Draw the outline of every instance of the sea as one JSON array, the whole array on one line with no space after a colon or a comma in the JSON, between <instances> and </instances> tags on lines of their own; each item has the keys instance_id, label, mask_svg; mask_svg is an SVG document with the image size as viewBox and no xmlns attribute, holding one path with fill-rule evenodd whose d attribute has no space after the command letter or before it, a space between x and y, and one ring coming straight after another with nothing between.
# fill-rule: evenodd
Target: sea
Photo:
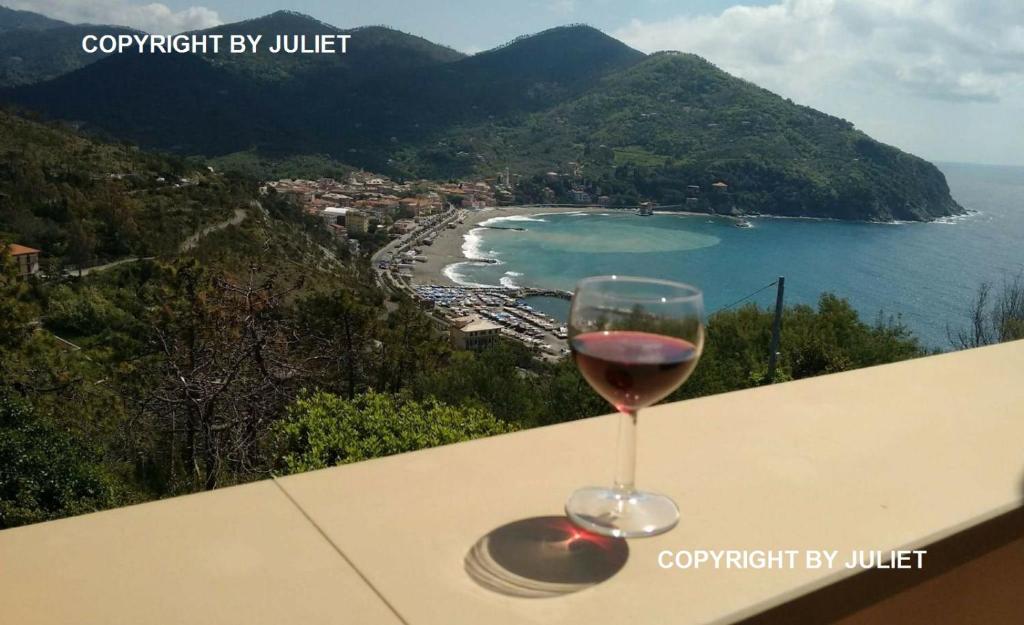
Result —
<instances>
[{"instance_id":1,"label":"sea","mask_svg":"<svg viewBox=\"0 0 1024 625\"><path fill-rule=\"evenodd\" d=\"M825 291L847 299L867 322L893 317L909 328L928 349L952 349L948 333L967 324L967 313L981 283L990 282L996 287L1024 271L1024 168L946 163L938 165L946 176L954 198L969 211L967 215L925 223L869 223L790 218L752 217L750 228L738 228L731 219L667 214L642 217L627 211L577 212L525 216L512 214L495 217L477 227L466 234L462 251L467 258L492 258L496 263L461 262L446 267L446 276L463 285L520 286L569 290L583 277L607 274L648 276L687 282L703 289L707 313L752 302L764 307L774 306L776 292L771 283L785 276L785 304L815 304ZM568 313L568 302L551 298L531 298L533 306L563 320Z\"/></svg>"}]
</instances>

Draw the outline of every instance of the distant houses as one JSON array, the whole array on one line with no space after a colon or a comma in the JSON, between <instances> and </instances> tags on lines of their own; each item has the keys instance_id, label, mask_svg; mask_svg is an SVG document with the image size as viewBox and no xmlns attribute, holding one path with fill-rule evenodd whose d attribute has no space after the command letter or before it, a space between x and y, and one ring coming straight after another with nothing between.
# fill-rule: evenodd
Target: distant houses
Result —
<instances>
[{"instance_id":1,"label":"distant houses","mask_svg":"<svg viewBox=\"0 0 1024 625\"><path fill-rule=\"evenodd\" d=\"M41 250L36 249L18 244L12 244L8 246L8 250L17 267L19 276L26 277L38 274L40 270L39 258Z\"/></svg>"}]
</instances>

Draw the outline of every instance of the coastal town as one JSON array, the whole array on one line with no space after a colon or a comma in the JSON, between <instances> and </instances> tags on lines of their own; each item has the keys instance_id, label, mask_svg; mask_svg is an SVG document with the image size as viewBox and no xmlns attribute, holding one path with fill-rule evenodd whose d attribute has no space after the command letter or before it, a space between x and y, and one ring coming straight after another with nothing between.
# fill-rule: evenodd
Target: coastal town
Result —
<instances>
[{"instance_id":1,"label":"coastal town","mask_svg":"<svg viewBox=\"0 0 1024 625\"><path fill-rule=\"evenodd\" d=\"M307 213L322 218L326 227L339 239L358 241L362 236L382 232L397 235L407 234L427 224L431 218L456 208L469 209L512 204L513 196L510 185L501 176L484 180L440 182L427 180L397 181L381 175L359 171L351 173L346 179L321 178L316 180L288 179L267 182L261 190L265 194L271 189L279 193L294 196Z\"/></svg>"},{"instance_id":2,"label":"coastal town","mask_svg":"<svg viewBox=\"0 0 1024 625\"><path fill-rule=\"evenodd\" d=\"M462 234L498 207L512 203L512 191L502 176L487 180L438 183L430 181L399 182L380 175L354 171L345 181L323 178L317 180L289 179L268 182L262 191L293 195L307 213L321 218L326 229L340 241L346 241L352 254L369 254L377 282L388 291L408 295L421 304L442 332L447 332L454 347L479 351L504 336L530 347L540 358L555 359L567 354L567 330L562 322L531 307L526 298L537 296L569 298L569 293L522 288L464 286L453 283L442 271L447 264L466 260L461 253ZM489 259L469 259L485 263ZM374 245L367 250L362 243Z\"/></svg>"},{"instance_id":3,"label":"coastal town","mask_svg":"<svg viewBox=\"0 0 1024 625\"><path fill-rule=\"evenodd\" d=\"M354 170L344 178L286 179L266 182L260 193L274 192L292 196L307 214L322 220L324 227L355 256L368 256L378 284L389 292L405 295L420 303L442 332L448 334L454 347L479 351L502 337L521 342L543 359L558 359L568 353L566 329L562 321L533 308L529 298L541 296L570 299L571 293L517 287L470 285L457 283L445 269L459 263L496 263L496 258L468 258L463 249L463 236L472 229L489 226L484 221L512 210L517 215L533 212L626 210L646 218L662 208L684 213L699 209L698 199L703 191L699 185L687 185L685 204L661 207L647 201L635 207L611 207L608 196L590 194L574 182L569 182L571 204L555 204L553 194L544 205L516 205L513 176L506 170L492 177L473 180L395 180L381 174ZM543 178L548 183L579 180L578 171L567 173L548 172ZM719 198L728 197L728 185L718 180L707 193ZM740 228L751 227L749 222L737 216L718 214Z\"/></svg>"}]
</instances>

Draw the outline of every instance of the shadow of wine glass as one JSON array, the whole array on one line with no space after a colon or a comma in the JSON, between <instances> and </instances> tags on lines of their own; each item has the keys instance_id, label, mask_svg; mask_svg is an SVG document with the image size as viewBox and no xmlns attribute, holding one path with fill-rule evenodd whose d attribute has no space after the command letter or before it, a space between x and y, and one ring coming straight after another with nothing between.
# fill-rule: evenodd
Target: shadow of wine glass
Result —
<instances>
[{"instance_id":1,"label":"shadow of wine glass","mask_svg":"<svg viewBox=\"0 0 1024 625\"><path fill-rule=\"evenodd\" d=\"M544 516L519 520L500 527L481 537L468 552L464 561L465 569L470 578L483 587L502 594L519 597L539 598L565 595L591 587L613 577L625 564L630 554L626 540L597 535L576 527L564 516Z\"/></svg>"}]
</instances>

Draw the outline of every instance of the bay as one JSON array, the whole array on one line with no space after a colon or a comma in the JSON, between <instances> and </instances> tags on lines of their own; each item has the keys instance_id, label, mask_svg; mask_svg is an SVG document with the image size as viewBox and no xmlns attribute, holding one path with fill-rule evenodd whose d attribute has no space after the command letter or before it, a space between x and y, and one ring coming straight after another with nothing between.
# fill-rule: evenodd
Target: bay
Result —
<instances>
[{"instance_id":1,"label":"bay","mask_svg":"<svg viewBox=\"0 0 1024 625\"><path fill-rule=\"evenodd\" d=\"M786 303L814 304L824 291L848 299L865 321L874 322L880 315L897 317L929 348L950 349L947 330L965 325L969 307L982 281L998 284L1024 270L1024 168L940 163L955 199L972 213L968 216L930 223L879 224L799 219L755 218L751 228L738 228L728 219L663 214L646 217L624 212L548 214L529 218L499 217L491 225L507 220L523 230L476 229L468 235L466 249L476 256L497 259L497 264L460 263L448 273L467 283L571 290L576 281L587 276L606 274L639 275L684 281L703 288L709 314L740 300L770 307L775 299L774 287L758 291L781 275L786 277ZM535 301L537 307L563 318L567 309L563 301Z\"/></svg>"}]
</instances>

